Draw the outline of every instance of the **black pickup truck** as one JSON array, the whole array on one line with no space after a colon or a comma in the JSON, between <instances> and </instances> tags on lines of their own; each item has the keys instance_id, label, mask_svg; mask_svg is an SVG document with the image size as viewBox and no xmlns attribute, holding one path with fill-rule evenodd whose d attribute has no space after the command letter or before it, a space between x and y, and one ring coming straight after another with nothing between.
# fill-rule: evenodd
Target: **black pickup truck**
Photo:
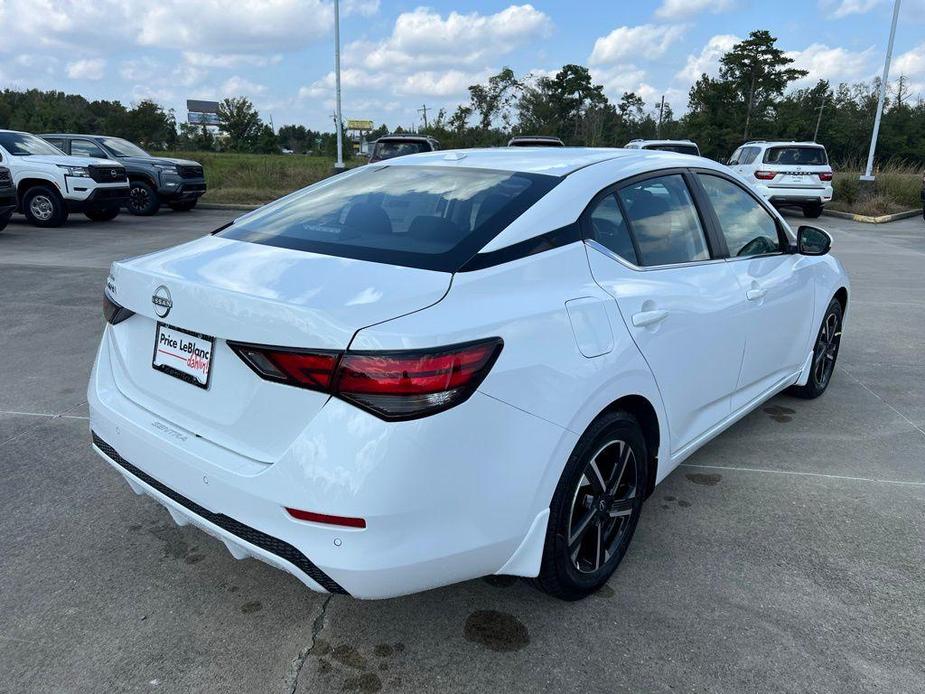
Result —
<instances>
[{"instance_id":1,"label":"black pickup truck","mask_svg":"<svg viewBox=\"0 0 925 694\"><path fill-rule=\"evenodd\" d=\"M0 230L3 230L7 225L13 212L16 208L16 193L11 173L6 167L0 167Z\"/></svg>"}]
</instances>

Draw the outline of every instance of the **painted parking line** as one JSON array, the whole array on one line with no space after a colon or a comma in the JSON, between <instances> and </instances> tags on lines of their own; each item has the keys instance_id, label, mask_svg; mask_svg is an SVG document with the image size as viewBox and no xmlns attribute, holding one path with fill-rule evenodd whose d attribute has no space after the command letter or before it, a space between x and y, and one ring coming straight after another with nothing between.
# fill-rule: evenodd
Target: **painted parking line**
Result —
<instances>
[{"instance_id":1,"label":"painted parking line","mask_svg":"<svg viewBox=\"0 0 925 694\"><path fill-rule=\"evenodd\" d=\"M679 467L731 471L812 477L848 481L853 481L919 487L925 487L925 481L920 482L871 478L839 475L800 471L792 471L762 468L692 464L682 463Z\"/></svg>"}]
</instances>

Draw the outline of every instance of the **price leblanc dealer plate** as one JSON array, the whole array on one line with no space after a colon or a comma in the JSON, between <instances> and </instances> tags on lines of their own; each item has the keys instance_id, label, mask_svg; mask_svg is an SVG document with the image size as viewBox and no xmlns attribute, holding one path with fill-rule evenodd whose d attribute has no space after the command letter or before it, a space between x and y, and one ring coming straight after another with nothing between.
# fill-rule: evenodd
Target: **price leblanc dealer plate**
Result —
<instances>
[{"instance_id":1,"label":"price leblanc dealer plate","mask_svg":"<svg viewBox=\"0 0 925 694\"><path fill-rule=\"evenodd\" d=\"M208 388L211 369L211 362L215 338L173 327L163 323L157 323L153 368L202 388Z\"/></svg>"}]
</instances>

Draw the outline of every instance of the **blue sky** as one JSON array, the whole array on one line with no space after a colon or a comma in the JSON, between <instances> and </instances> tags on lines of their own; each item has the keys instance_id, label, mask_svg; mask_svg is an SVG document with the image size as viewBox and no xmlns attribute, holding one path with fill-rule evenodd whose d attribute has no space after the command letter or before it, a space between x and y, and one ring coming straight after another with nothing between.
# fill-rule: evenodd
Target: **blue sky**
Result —
<instances>
[{"instance_id":1,"label":"blue sky","mask_svg":"<svg viewBox=\"0 0 925 694\"><path fill-rule=\"evenodd\" d=\"M663 93L677 113L685 110L688 88L701 72L715 72L718 56L754 28L768 28L801 67L810 70L809 84L819 78L850 82L869 79L882 70L893 0L773 0L690 0L543 2L341 0L344 116L407 127L420 121L419 105L450 110L467 99L466 87L508 65L521 75L551 73L568 61L589 65L595 78L614 99L627 89L640 94L651 108ZM316 129L332 127L333 89L332 0L160 0L143 4L137 0L0 0L0 26L8 27L0 44L0 87L53 89L131 103L147 97L175 110L184 120L186 99L247 95L274 124L300 123ZM925 97L925 0L903 0L894 53L893 79L903 71L915 92Z\"/></svg>"}]
</instances>

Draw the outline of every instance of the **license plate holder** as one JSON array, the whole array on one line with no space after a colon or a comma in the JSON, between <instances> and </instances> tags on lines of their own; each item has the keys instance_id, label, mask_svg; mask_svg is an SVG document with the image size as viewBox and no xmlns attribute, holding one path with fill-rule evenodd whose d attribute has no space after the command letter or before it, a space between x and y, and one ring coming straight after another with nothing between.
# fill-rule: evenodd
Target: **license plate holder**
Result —
<instances>
[{"instance_id":1,"label":"license plate holder","mask_svg":"<svg viewBox=\"0 0 925 694\"><path fill-rule=\"evenodd\" d=\"M154 350L152 361L152 368L203 389L208 389L210 384L215 338L210 336L179 328L159 321L156 326Z\"/></svg>"}]
</instances>

